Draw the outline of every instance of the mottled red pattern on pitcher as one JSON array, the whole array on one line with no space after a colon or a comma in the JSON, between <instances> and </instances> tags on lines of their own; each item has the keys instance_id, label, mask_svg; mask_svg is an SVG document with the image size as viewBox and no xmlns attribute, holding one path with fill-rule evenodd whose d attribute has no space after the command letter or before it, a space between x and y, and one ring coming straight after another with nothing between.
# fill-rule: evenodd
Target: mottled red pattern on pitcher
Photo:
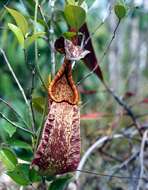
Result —
<instances>
[{"instance_id":1,"label":"mottled red pattern on pitcher","mask_svg":"<svg viewBox=\"0 0 148 190\"><path fill-rule=\"evenodd\" d=\"M80 159L80 116L78 102L78 93L73 81L71 71L71 67L70 63L65 61L62 67L57 74L52 82L49 87L49 91L50 103L49 111L43 130L40 142L31 165L33 166L43 175L52 175L61 174L72 171L76 170Z\"/></svg>"}]
</instances>

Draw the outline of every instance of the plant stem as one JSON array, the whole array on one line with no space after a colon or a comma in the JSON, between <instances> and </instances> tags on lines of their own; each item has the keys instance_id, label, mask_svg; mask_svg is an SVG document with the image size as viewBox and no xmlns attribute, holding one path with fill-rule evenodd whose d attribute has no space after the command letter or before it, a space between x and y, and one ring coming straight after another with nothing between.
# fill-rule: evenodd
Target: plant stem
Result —
<instances>
[{"instance_id":1,"label":"plant stem","mask_svg":"<svg viewBox=\"0 0 148 190\"><path fill-rule=\"evenodd\" d=\"M107 19L111 14L112 9L111 6L110 1L107 8L107 10L108 10L106 15L105 16L99 24L95 29L86 40L84 44L84 49L90 39L94 36L97 31L101 28Z\"/></svg>"},{"instance_id":2,"label":"plant stem","mask_svg":"<svg viewBox=\"0 0 148 190\"><path fill-rule=\"evenodd\" d=\"M38 0L36 0L35 3L35 7L34 20L34 33L38 32L37 31L37 21L38 7L39 3ZM38 52L37 41L35 41L35 64L38 64Z\"/></svg>"},{"instance_id":3,"label":"plant stem","mask_svg":"<svg viewBox=\"0 0 148 190\"><path fill-rule=\"evenodd\" d=\"M15 81L18 86L19 89L25 102L28 107L29 107L29 104L24 91L21 85L14 72L9 62L3 49L0 48L0 52L1 52L6 63Z\"/></svg>"},{"instance_id":4,"label":"plant stem","mask_svg":"<svg viewBox=\"0 0 148 190\"><path fill-rule=\"evenodd\" d=\"M103 63L101 62L105 59L104 58L108 52L113 41L116 35L117 30L121 21L122 20L118 20L117 24L115 28L111 39L107 45L106 44L105 50L104 50L102 55L100 59L100 63ZM91 71L81 79L80 78L80 82L79 80L76 85L77 85L77 86L81 84L81 82L88 78L90 76L94 73L94 70L95 72L98 67L97 63L96 65L93 69L92 71Z\"/></svg>"},{"instance_id":5,"label":"plant stem","mask_svg":"<svg viewBox=\"0 0 148 190\"><path fill-rule=\"evenodd\" d=\"M32 130L35 134L35 122L34 118L35 118L33 109L32 104L32 96L33 88L35 87L31 86L31 90L30 95L31 93L30 97L29 110L29 115L32 126ZM29 70L32 70L28 62L27 56L27 52L25 48L24 50L24 57L26 66L28 66ZM36 74L32 72L32 80L34 80L34 75ZM33 81L32 83L34 83Z\"/></svg>"},{"instance_id":6,"label":"plant stem","mask_svg":"<svg viewBox=\"0 0 148 190\"><path fill-rule=\"evenodd\" d=\"M44 123L44 121L46 113L47 102L45 102L44 110L43 113L40 125L39 126L37 133L36 145L34 149L34 153L36 151L39 144L39 142L41 135Z\"/></svg>"},{"instance_id":7,"label":"plant stem","mask_svg":"<svg viewBox=\"0 0 148 190\"><path fill-rule=\"evenodd\" d=\"M53 79L55 75L55 68L56 64L55 57L54 42L54 29L53 25L54 21L54 12L55 0L49 0L49 4L51 8L51 14L50 29L49 31L50 35L50 41L51 55L51 78Z\"/></svg>"},{"instance_id":8,"label":"plant stem","mask_svg":"<svg viewBox=\"0 0 148 190\"><path fill-rule=\"evenodd\" d=\"M0 99L1 103L2 102L14 112L16 116L18 116L23 122L28 129L28 125L27 124L19 113L7 102L1 98Z\"/></svg>"},{"instance_id":9,"label":"plant stem","mask_svg":"<svg viewBox=\"0 0 148 190\"><path fill-rule=\"evenodd\" d=\"M34 132L35 130L35 126L36 124L35 119L35 115L32 102L32 96L34 88L34 84L35 72L35 67L32 71L32 82L31 86L30 99L30 107L32 115L32 127Z\"/></svg>"},{"instance_id":10,"label":"plant stem","mask_svg":"<svg viewBox=\"0 0 148 190\"><path fill-rule=\"evenodd\" d=\"M43 79L42 78L38 64L38 48L37 41L35 41L35 67L40 80L45 90L47 90L46 86ZM40 7L39 2L38 0L35 0L35 6L34 21L34 33L38 32L37 31L37 21L38 7Z\"/></svg>"}]
</instances>

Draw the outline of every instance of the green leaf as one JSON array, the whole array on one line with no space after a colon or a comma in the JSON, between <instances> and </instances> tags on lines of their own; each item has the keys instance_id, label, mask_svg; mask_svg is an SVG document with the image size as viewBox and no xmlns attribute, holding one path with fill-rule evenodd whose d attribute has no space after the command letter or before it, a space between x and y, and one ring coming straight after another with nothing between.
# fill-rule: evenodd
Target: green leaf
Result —
<instances>
[{"instance_id":1,"label":"green leaf","mask_svg":"<svg viewBox=\"0 0 148 190\"><path fill-rule=\"evenodd\" d=\"M18 26L17 28L17 26L10 23L8 23L8 27L10 28L10 31L11 29L16 36L20 45L24 48L24 37L22 32Z\"/></svg>"},{"instance_id":2,"label":"green leaf","mask_svg":"<svg viewBox=\"0 0 148 190\"><path fill-rule=\"evenodd\" d=\"M29 171L29 177L31 181L32 182L36 182L41 181L42 178L41 177L36 170L32 169Z\"/></svg>"},{"instance_id":3,"label":"green leaf","mask_svg":"<svg viewBox=\"0 0 148 190\"><path fill-rule=\"evenodd\" d=\"M126 9L125 5L120 4L116 4L114 7L114 10L116 15L120 20L126 16Z\"/></svg>"},{"instance_id":4,"label":"green leaf","mask_svg":"<svg viewBox=\"0 0 148 190\"><path fill-rule=\"evenodd\" d=\"M23 149L32 150L32 147L27 143L20 140L14 139L10 139L8 142L11 146L15 148L19 148Z\"/></svg>"},{"instance_id":5,"label":"green leaf","mask_svg":"<svg viewBox=\"0 0 148 190\"><path fill-rule=\"evenodd\" d=\"M65 175L67 176L60 177L53 181L50 185L48 190L64 190L65 186L67 185L69 181L72 177L72 175Z\"/></svg>"},{"instance_id":6,"label":"green leaf","mask_svg":"<svg viewBox=\"0 0 148 190\"><path fill-rule=\"evenodd\" d=\"M75 36L76 36L76 32L67 32L63 33L63 36L68 39L70 39Z\"/></svg>"},{"instance_id":7,"label":"green leaf","mask_svg":"<svg viewBox=\"0 0 148 190\"><path fill-rule=\"evenodd\" d=\"M75 0L67 0L67 3L73 5L75 5Z\"/></svg>"},{"instance_id":8,"label":"green leaf","mask_svg":"<svg viewBox=\"0 0 148 190\"><path fill-rule=\"evenodd\" d=\"M32 101L33 105L33 106L37 112L38 111L39 113L43 113L45 105L45 101L46 101L44 97L33 97Z\"/></svg>"},{"instance_id":9,"label":"green leaf","mask_svg":"<svg viewBox=\"0 0 148 190\"><path fill-rule=\"evenodd\" d=\"M65 6L64 14L68 24L73 28L77 29L78 31L80 27L84 24L86 17L86 13L84 9L78 6L68 5Z\"/></svg>"},{"instance_id":10,"label":"green leaf","mask_svg":"<svg viewBox=\"0 0 148 190\"><path fill-rule=\"evenodd\" d=\"M31 162L33 155L33 154L32 150L21 148L15 148L15 152L18 158L20 158L22 160L26 161Z\"/></svg>"},{"instance_id":11,"label":"green leaf","mask_svg":"<svg viewBox=\"0 0 148 190\"><path fill-rule=\"evenodd\" d=\"M11 149L6 148L2 148L1 150L0 148L0 159L6 168L6 169L11 171L15 169L18 162L17 161L16 155L14 153Z\"/></svg>"},{"instance_id":12,"label":"green leaf","mask_svg":"<svg viewBox=\"0 0 148 190\"><path fill-rule=\"evenodd\" d=\"M8 133L10 138L11 138L16 131L16 127L15 127L12 125L8 123L5 123L5 125L3 127L4 130Z\"/></svg>"},{"instance_id":13,"label":"green leaf","mask_svg":"<svg viewBox=\"0 0 148 190\"><path fill-rule=\"evenodd\" d=\"M25 48L29 47L34 41L35 43L35 39L36 40L40 37L44 36L46 33L44 32L36 32L38 33L34 33L32 36L28 37L27 38L25 42Z\"/></svg>"},{"instance_id":14,"label":"green leaf","mask_svg":"<svg viewBox=\"0 0 148 190\"><path fill-rule=\"evenodd\" d=\"M31 184L29 177L29 165L27 164L18 164L14 171L7 172L7 175L13 179L11 180L13 180L18 184L24 186Z\"/></svg>"},{"instance_id":15,"label":"green leaf","mask_svg":"<svg viewBox=\"0 0 148 190\"><path fill-rule=\"evenodd\" d=\"M17 11L13 9L11 9L7 7L6 8L7 10L15 20L18 26L22 32L25 37L28 31L28 24L25 18L22 14Z\"/></svg>"}]
</instances>

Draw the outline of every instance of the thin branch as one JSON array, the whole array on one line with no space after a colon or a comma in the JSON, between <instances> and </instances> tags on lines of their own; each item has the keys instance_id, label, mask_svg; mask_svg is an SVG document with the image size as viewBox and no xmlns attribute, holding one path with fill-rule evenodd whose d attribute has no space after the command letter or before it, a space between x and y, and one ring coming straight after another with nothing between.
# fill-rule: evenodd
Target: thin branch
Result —
<instances>
[{"instance_id":1,"label":"thin branch","mask_svg":"<svg viewBox=\"0 0 148 190\"><path fill-rule=\"evenodd\" d=\"M144 178L135 177L125 176L120 176L114 175L112 176L108 174L100 173L86 170L79 170L77 169L76 171L84 173L89 174L96 176L105 177L109 177L123 179L130 179L139 180L143 180Z\"/></svg>"},{"instance_id":2,"label":"thin branch","mask_svg":"<svg viewBox=\"0 0 148 190\"><path fill-rule=\"evenodd\" d=\"M144 150L146 142L148 142L148 130L146 130L143 135L143 138L141 143L140 158L140 168L141 166L140 173L140 177L138 178L143 178L144 170ZM137 189L135 190L140 190L141 185L141 181L139 180L137 187Z\"/></svg>"},{"instance_id":3,"label":"thin branch","mask_svg":"<svg viewBox=\"0 0 148 190\"><path fill-rule=\"evenodd\" d=\"M127 167L127 165L137 158L139 155L139 151L137 152L131 156L118 166L117 165L116 169L111 175L109 180L113 179L112 178L112 176L113 176L121 170L126 167Z\"/></svg>"},{"instance_id":4,"label":"thin branch","mask_svg":"<svg viewBox=\"0 0 148 190\"><path fill-rule=\"evenodd\" d=\"M47 89L43 79L42 78L38 64L38 50L37 41L35 41L35 64L36 70L40 79L41 83L42 81L43 86L45 89L46 91ZM35 9L34 22L35 24L34 29L34 33L36 33L37 29L37 15L38 13L39 1L37 0L35 2Z\"/></svg>"},{"instance_id":5,"label":"thin branch","mask_svg":"<svg viewBox=\"0 0 148 190\"><path fill-rule=\"evenodd\" d=\"M100 23L90 35L86 40L84 44L84 47L82 48L86 48L85 47L89 41L95 34L103 25L107 19L111 14L112 9L111 6L110 1L107 8L107 13L104 17Z\"/></svg>"},{"instance_id":6,"label":"thin branch","mask_svg":"<svg viewBox=\"0 0 148 190\"><path fill-rule=\"evenodd\" d=\"M47 88L45 83L40 72L39 66L35 64L35 67L39 78L45 90L46 93L48 90L48 88Z\"/></svg>"},{"instance_id":7,"label":"thin branch","mask_svg":"<svg viewBox=\"0 0 148 190\"><path fill-rule=\"evenodd\" d=\"M46 19L45 15L42 8L41 4L38 5L39 11L39 12L46 26L48 35L45 37L44 37L48 44L49 48L50 49L51 49L50 44L50 37L49 39L50 35L50 29L48 25L48 23ZM35 1L36 0L34 0L34 1Z\"/></svg>"},{"instance_id":8,"label":"thin branch","mask_svg":"<svg viewBox=\"0 0 148 190\"><path fill-rule=\"evenodd\" d=\"M51 78L53 79L55 75L55 69L56 63L55 56L54 41L54 29L53 25L54 21L54 12L55 0L49 0L49 4L51 8L51 13L50 28L50 32L49 30L50 34L50 41L51 55Z\"/></svg>"},{"instance_id":9,"label":"thin branch","mask_svg":"<svg viewBox=\"0 0 148 190\"><path fill-rule=\"evenodd\" d=\"M53 36L54 32L53 23L54 10L54 6L55 0L51 0L51 2L49 2L49 4L51 7L51 13L50 28L49 27L43 11L42 8L43 7L39 4L38 3L38 8L41 16L47 28L47 31L48 33L46 41L48 42L48 45L51 52L51 74L53 78L55 74L55 57L54 42L54 34ZM36 69L40 79L46 91L47 91L47 88L41 76L39 68L37 64L36 65ZM36 1L34 0L33 0L34 2Z\"/></svg>"},{"instance_id":10,"label":"thin branch","mask_svg":"<svg viewBox=\"0 0 148 190\"><path fill-rule=\"evenodd\" d=\"M41 135L44 123L45 116L46 114L46 110L47 102L45 102L44 109L42 117L41 122L38 129L37 134L36 145L34 149L35 152L38 146Z\"/></svg>"},{"instance_id":11,"label":"thin branch","mask_svg":"<svg viewBox=\"0 0 148 190\"><path fill-rule=\"evenodd\" d=\"M29 111L29 115L32 126L32 130L35 134L35 118L32 105L32 95L33 89L32 88L35 88L31 86L31 92L30 93L31 95L30 96ZM25 48L24 49L24 54L25 64L28 65L29 70L31 70L31 68L28 62L27 56L27 52ZM32 70L32 81L33 79L32 83L34 83L34 79L35 71L34 74Z\"/></svg>"},{"instance_id":12,"label":"thin branch","mask_svg":"<svg viewBox=\"0 0 148 190\"><path fill-rule=\"evenodd\" d=\"M123 161L119 158L115 156L110 154L107 152L103 150L103 149L102 147L99 151L100 153L104 155L110 159L114 160L118 162L122 162Z\"/></svg>"},{"instance_id":13,"label":"thin branch","mask_svg":"<svg viewBox=\"0 0 148 190\"><path fill-rule=\"evenodd\" d=\"M29 185L31 186L32 190L38 190L32 185L34 184Z\"/></svg>"},{"instance_id":14,"label":"thin branch","mask_svg":"<svg viewBox=\"0 0 148 190\"><path fill-rule=\"evenodd\" d=\"M25 48L24 51L25 64L28 65L29 70L31 70L32 76L31 87L30 96L29 109L29 113L30 119L32 126L32 130L35 134L35 116L32 103L32 95L34 88L34 82L35 72L35 68L32 69L32 66L29 65L27 57L27 52Z\"/></svg>"},{"instance_id":15,"label":"thin branch","mask_svg":"<svg viewBox=\"0 0 148 190\"><path fill-rule=\"evenodd\" d=\"M21 85L14 72L9 62L3 49L0 48L0 52L1 52L6 63L15 81L18 86L19 89L22 95L22 97L23 97L25 102L28 107L29 107L29 104L24 91Z\"/></svg>"},{"instance_id":16,"label":"thin branch","mask_svg":"<svg viewBox=\"0 0 148 190\"><path fill-rule=\"evenodd\" d=\"M23 122L28 129L28 125L27 124L19 113L6 101L1 98L0 99L1 103L2 102L14 112L16 116L18 116Z\"/></svg>"},{"instance_id":17,"label":"thin branch","mask_svg":"<svg viewBox=\"0 0 148 190\"><path fill-rule=\"evenodd\" d=\"M101 147L106 141L114 139L121 138L124 136L120 134L116 134L116 135L111 136L113 137L107 136L103 137L97 141L86 151L81 160L78 166L77 171L75 175L76 182L78 180L81 174L79 170L82 170L87 160L90 156L92 153L93 152L97 149Z\"/></svg>"},{"instance_id":18,"label":"thin branch","mask_svg":"<svg viewBox=\"0 0 148 190\"><path fill-rule=\"evenodd\" d=\"M48 25L47 21L43 12L41 5L38 5L39 11L43 20L45 23L47 28L48 34L50 34L50 29ZM49 40L49 35L48 37Z\"/></svg>"},{"instance_id":19,"label":"thin branch","mask_svg":"<svg viewBox=\"0 0 148 190\"><path fill-rule=\"evenodd\" d=\"M101 178L99 177L111 178L111 179L115 178L123 180L123 179L140 181L144 179L143 177L141 178L137 177L123 176L115 175L111 175L104 173L99 173L95 171L83 170L78 170L77 168L76 172L80 172L86 174L87 174L97 177ZM77 189L78 183L77 179L76 181L75 179L74 181L69 183L68 186L67 190L68 189L69 190L73 190Z\"/></svg>"},{"instance_id":20,"label":"thin branch","mask_svg":"<svg viewBox=\"0 0 148 190\"><path fill-rule=\"evenodd\" d=\"M38 32L37 31L37 21L38 7L39 3L38 0L35 0L35 7L34 20L34 33ZM38 52L37 41L35 41L35 64L38 65Z\"/></svg>"},{"instance_id":21,"label":"thin branch","mask_svg":"<svg viewBox=\"0 0 148 190\"><path fill-rule=\"evenodd\" d=\"M35 127L36 123L35 119L35 115L33 107L32 98L32 96L34 88L34 84L35 72L35 67L32 71L32 81L31 86L30 99L30 105L32 116L32 125L33 131L35 131Z\"/></svg>"},{"instance_id":22,"label":"thin branch","mask_svg":"<svg viewBox=\"0 0 148 190\"><path fill-rule=\"evenodd\" d=\"M117 24L115 28L111 39L109 43L107 44L105 49L100 59L100 63L103 63L101 62L105 59L104 58L108 52L113 41L116 35L117 30L121 21L122 20L118 20ZM80 78L80 82L79 80L76 85L77 85L77 86L81 84L81 82L88 78L89 77L95 72L98 67L98 64L96 64L96 66L86 75L81 79Z\"/></svg>"},{"instance_id":23,"label":"thin branch","mask_svg":"<svg viewBox=\"0 0 148 190\"><path fill-rule=\"evenodd\" d=\"M0 116L9 123L15 127L19 129L32 135L34 135L34 133L25 128L22 127L16 124L7 118L4 114L0 112Z\"/></svg>"},{"instance_id":24,"label":"thin branch","mask_svg":"<svg viewBox=\"0 0 148 190\"><path fill-rule=\"evenodd\" d=\"M24 59L26 67L28 67L29 70L31 70L31 66L32 67L30 63L29 65L28 58L27 49L24 48L23 50L24 54Z\"/></svg>"},{"instance_id":25,"label":"thin branch","mask_svg":"<svg viewBox=\"0 0 148 190\"><path fill-rule=\"evenodd\" d=\"M35 67L39 78L46 92L47 90L47 88L41 75L40 70L38 64L38 52L37 41L35 41ZM33 0L35 3L35 8L34 21L35 25L34 26L34 34L36 32L37 28L37 21L38 7L39 9L41 16L43 16L43 21L45 18L40 5L39 6L39 1L37 0ZM47 22L44 21L47 25L48 26Z\"/></svg>"},{"instance_id":26,"label":"thin branch","mask_svg":"<svg viewBox=\"0 0 148 190\"><path fill-rule=\"evenodd\" d=\"M131 118L134 124L139 132L139 133L142 137L142 133L140 128L140 124L138 122L136 117L130 107L131 106L127 106L129 105L116 94L115 93L114 91L109 88L105 82L103 82L103 84L108 92L109 92L118 103L121 107L122 106L127 113Z\"/></svg>"},{"instance_id":27,"label":"thin branch","mask_svg":"<svg viewBox=\"0 0 148 190\"><path fill-rule=\"evenodd\" d=\"M10 1L11 0L7 0L7 1L3 6L4 9L1 9L0 14L0 20L2 20L4 15L5 15L6 10L5 7L8 6L8 5Z\"/></svg>"},{"instance_id":28,"label":"thin branch","mask_svg":"<svg viewBox=\"0 0 148 190\"><path fill-rule=\"evenodd\" d=\"M87 160L94 151L99 148L103 148L102 147L104 144L105 143L108 141L115 139L124 138L124 135L120 134L116 134L112 136L105 136L96 141L92 146L90 146L83 156L78 166L77 170L81 170L82 170ZM79 171L77 171L75 175L75 180L77 181L79 178L81 174ZM131 137L131 138L138 133L136 132L138 131L132 131L134 132L130 135Z\"/></svg>"}]
</instances>

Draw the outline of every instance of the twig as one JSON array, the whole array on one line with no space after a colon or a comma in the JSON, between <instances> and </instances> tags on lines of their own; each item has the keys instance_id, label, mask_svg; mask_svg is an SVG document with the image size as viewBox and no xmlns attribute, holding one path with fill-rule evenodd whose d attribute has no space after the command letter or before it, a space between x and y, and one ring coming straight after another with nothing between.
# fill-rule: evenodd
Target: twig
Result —
<instances>
[{"instance_id":1,"label":"twig","mask_svg":"<svg viewBox=\"0 0 148 190\"><path fill-rule=\"evenodd\" d=\"M1 21L4 15L5 15L6 9L1 9L0 14L0 19ZM8 6L8 5L10 1L11 0L7 0L7 1L3 6L3 7Z\"/></svg>"},{"instance_id":2,"label":"twig","mask_svg":"<svg viewBox=\"0 0 148 190\"><path fill-rule=\"evenodd\" d=\"M50 32L49 30L50 34L50 41L51 55L51 78L53 79L55 75L55 68L56 64L55 57L54 40L54 29L53 25L54 19L54 12L55 0L49 0L49 5L51 8L51 13L50 28Z\"/></svg>"},{"instance_id":3,"label":"twig","mask_svg":"<svg viewBox=\"0 0 148 190\"><path fill-rule=\"evenodd\" d=\"M27 99L24 91L22 87L15 74L9 62L3 49L0 48L0 50L8 67L12 75L18 86L21 93L28 108L29 112L29 116L30 116L30 112L31 110L30 105ZM33 131L34 133L34 128ZM32 134L34 134L33 132Z\"/></svg>"},{"instance_id":4,"label":"twig","mask_svg":"<svg viewBox=\"0 0 148 190\"><path fill-rule=\"evenodd\" d=\"M84 173L93 175L97 176L106 177L111 177L111 175L102 173L94 172L86 170L79 170L77 169L76 171ZM135 177L125 176L121 176L113 175L112 178L126 179L130 179L143 180L144 178Z\"/></svg>"},{"instance_id":5,"label":"twig","mask_svg":"<svg viewBox=\"0 0 148 190\"><path fill-rule=\"evenodd\" d=\"M28 133L32 135L34 135L34 133L30 131L29 130L22 127L16 124L7 118L4 114L0 112L0 116L4 119L9 123L15 127L20 129L21 130Z\"/></svg>"},{"instance_id":6,"label":"twig","mask_svg":"<svg viewBox=\"0 0 148 190\"><path fill-rule=\"evenodd\" d=\"M50 34L50 29L48 25L48 23L44 14L41 4L38 5L38 6L40 14L47 28L47 33L49 34L45 37L44 38L48 43L49 49L51 49L50 44L50 38L49 40Z\"/></svg>"},{"instance_id":7,"label":"twig","mask_svg":"<svg viewBox=\"0 0 148 190\"><path fill-rule=\"evenodd\" d=\"M27 56L27 51L24 47L23 51L24 53L24 58L26 66L28 66L28 68L30 68L30 64L29 66Z\"/></svg>"},{"instance_id":8,"label":"twig","mask_svg":"<svg viewBox=\"0 0 148 190\"><path fill-rule=\"evenodd\" d=\"M145 178L134 177L128 176L111 175L104 173L99 173L95 171L82 170L78 170L77 168L76 172L80 172L85 174L89 174L93 176L101 178L99 177L113 178L122 179L139 180L137 181L142 180ZM78 185L78 181L76 180L74 181L69 183L68 186L68 190L76 190Z\"/></svg>"},{"instance_id":9,"label":"twig","mask_svg":"<svg viewBox=\"0 0 148 190\"><path fill-rule=\"evenodd\" d=\"M138 154L139 156L139 151L137 152L131 156L126 160L118 166L117 165L116 169L111 175L109 180L113 179L112 178L112 176L113 176L121 170L126 167L127 167L127 165L137 158Z\"/></svg>"},{"instance_id":10,"label":"twig","mask_svg":"<svg viewBox=\"0 0 148 190\"><path fill-rule=\"evenodd\" d=\"M36 190L36 188L32 185L34 184L29 185L31 186L32 190Z\"/></svg>"},{"instance_id":11,"label":"twig","mask_svg":"<svg viewBox=\"0 0 148 190\"><path fill-rule=\"evenodd\" d=\"M85 47L89 41L93 36L94 34L95 36L95 34L103 25L107 19L110 15L111 14L111 10L112 10L110 2L109 1L109 6L108 4L107 10L108 10L106 15L105 16L102 20L101 22L90 35L86 40L84 44L84 47L82 48L86 48Z\"/></svg>"},{"instance_id":12,"label":"twig","mask_svg":"<svg viewBox=\"0 0 148 190\"><path fill-rule=\"evenodd\" d=\"M30 105L32 116L32 127L34 132L35 130L35 123L36 125L35 117L34 108L33 110L32 96L34 88L34 83L35 71L35 67L32 71L32 82L31 86L30 99Z\"/></svg>"},{"instance_id":13,"label":"twig","mask_svg":"<svg viewBox=\"0 0 148 190\"><path fill-rule=\"evenodd\" d=\"M41 5L38 5L39 11L43 20L45 23L47 28L48 34L50 34L50 29L48 25L47 21L43 12ZM48 37L49 40L49 35Z\"/></svg>"},{"instance_id":14,"label":"twig","mask_svg":"<svg viewBox=\"0 0 148 190\"><path fill-rule=\"evenodd\" d=\"M102 147L99 151L100 153L105 155L107 157L118 162L122 162L123 161L119 158L113 155L109 154L109 153L104 151Z\"/></svg>"},{"instance_id":15,"label":"twig","mask_svg":"<svg viewBox=\"0 0 148 190\"><path fill-rule=\"evenodd\" d=\"M38 0L35 0L35 7L34 20L34 33L36 33L37 29L37 18L38 8L38 4L39 4ZM35 41L35 64L38 65L38 52L37 41Z\"/></svg>"},{"instance_id":16,"label":"twig","mask_svg":"<svg viewBox=\"0 0 148 190\"><path fill-rule=\"evenodd\" d=\"M78 166L77 171L75 175L76 182L78 180L81 174L79 170L82 170L87 160L92 153L94 151L99 148L107 141L113 139L121 138L124 136L120 134L116 134L116 135L111 136L113 137L107 136L103 137L97 141L86 151L81 160Z\"/></svg>"},{"instance_id":17,"label":"twig","mask_svg":"<svg viewBox=\"0 0 148 190\"><path fill-rule=\"evenodd\" d=\"M39 66L35 64L35 67L39 78L45 90L45 92L48 92L48 88L47 88L45 83L41 75L40 71Z\"/></svg>"},{"instance_id":18,"label":"twig","mask_svg":"<svg viewBox=\"0 0 148 190\"><path fill-rule=\"evenodd\" d=\"M34 81L35 73L35 69L33 69L32 73L32 82L31 86L32 84L31 89L30 95L31 93L30 98L29 113L30 120L32 125L32 130L35 134L35 117L32 104L32 95L34 87ZM27 56L27 52L25 48L24 49L24 54L25 64L28 65L29 70L32 70L32 69L29 64L28 61Z\"/></svg>"},{"instance_id":19,"label":"twig","mask_svg":"<svg viewBox=\"0 0 148 190\"><path fill-rule=\"evenodd\" d=\"M35 64L36 70L40 79L42 83L44 88L46 89L44 90L47 90L46 86L42 78L38 64L38 50L37 41L35 41ZM34 29L34 33L36 33L37 29L37 15L38 11L39 1L37 0L35 0L35 7L34 22L35 24Z\"/></svg>"},{"instance_id":20,"label":"twig","mask_svg":"<svg viewBox=\"0 0 148 190\"><path fill-rule=\"evenodd\" d=\"M38 146L41 135L44 123L45 115L46 115L46 111L47 101L45 104L43 113L40 125L39 126L37 133L36 145L34 149L35 152Z\"/></svg>"},{"instance_id":21,"label":"twig","mask_svg":"<svg viewBox=\"0 0 148 190\"><path fill-rule=\"evenodd\" d=\"M38 52L37 41L35 41L35 67L39 78L46 92L47 90L47 88L41 75L40 70L38 64ZM37 18L38 8L39 8L41 15L42 17L43 15L43 21L45 18L40 5L39 6L39 1L37 0L33 0L35 3L35 8L34 21L35 25L34 26L34 34L36 32L37 28L36 29L37 23ZM48 26L47 22L44 21L47 25Z\"/></svg>"},{"instance_id":22,"label":"twig","mask_svg":"<svg viewBox=\"0 0 148 190\"><path fill-rule=\"evenodd\" d=\"M106 47L100 59L100 63L103 63L101 62L105 59L104 58L108 52L111 45L116 35L117 30L121 21L122 20L118 20L117 24L115 28L111 39L109 43ZM98 64L96 64L96 66L92 69L94 70L92 70L86 75L81 79L80 78L80 82L79 80L76 85L77 85L77 86L81 84L82 80L83 81L94 73L94 71L98 68Z\"/></svg>"},{"instance_id":23,"label":"twig","mask_svg":"<svg viewBox=\"0 0 148 190\"><path fill-rule=\"evenodd\" d=\"M29 107L29 104L24 91L22 87L15 74L9 62L3 49L0 48L0 52L1 52L6 63L15 81L18 86L19 89L22 95L27 106Z\"/></svg>"},{"instance_id":24,"label":"twig","mask_svg":"<svg viewBox=\"0 0 148 190\"><path fill-rule=\"evenodd\" d=\"M31 94L30 97L29 111L29 115L32 126L32 130L35 134L35 118L32 105L32 95L33 89L32 88L33 88L35 87L31 87L31 91L30 94ZM25 48L24 49L24 56L26 67L28 65L29 70L31 70L31 68L28 62L27 56L27 52ZM35 72L34 74L32 70L32 83L34 83L34 78Z\"/></svg>"},{"instance_id":25,"label":"twig","mask_svg":"<svg viewBox=\"0 0 148 190\"><path fill-rule=\"evenodd\" d=\"M47 37L46 41L48 42L48 45L51 52L51 72L52 78L54 77L55 73L55 57L54 42L54 34L53 36L54 32L53 23L54 10L54 6L55 0L49 0L52 2L49 2L49 4L51 7L51 13L50 28L49 27L43 11L42 8L42 7L39 3L38 5L39 11L42 18L46 25L48 34ZM41 76L38 65L36 65L36 69L38 73L40 79L46 91L47 91L47 88ZM35 3L35 0L34 1Z\"/></svg>"},{"instance_id":26,"label":"twig","mask_svg":"<svg viewBox=\"0 0 148 190\"><path fill-rule=\"evenodd\" d=\"M141 143L140 158L140 165L141 169L140 170L140 177L138 178L143 178L144 170L144 150L146 142L148 142L148 130L146 130L143 135L142 143ZM139 180L137 187L137 189L135 190L140 190L141 185L141 181Z\"/></svg>"},{"instance_id":27,"label":"twig","mask_svg":"<svg viewBox=\"0 0 148 190\"><path fill-rule=\"evenodd\" d=\"M71 182L68 187L68 190L75 189L77 188L79 178L80 178L81 173L91 174L91 175L103 177L111 177L113 176L111 175L105 174L91 171L83 170L83 168L87 160L90 156L92 153L93 152L97 149L102 147L102 145L108 141L113 139L124 138L124 136L120 134L116 134L112 136L113 137L107 136L103 137L97 141L89 148L88 149L83 156L79 164L77 169L76 170L74 181L75 182ZM127 176L115 176L115 175L112 177L116 178L125 179L134 179L139 180L144 178L140 178L136 177L138 178ZM135 132L134 134L136 134ZM71 188L72 187L74 188Z\"/></svg>"},{"instance_id":28,"label":"twig","mask_svg":"<svg viewBox=\"0 0 148 190\"><path fill-rule=\"evenodd\" d=\"M26 123L22 117L10 104L1 98L0 99L1 103L2 102L12 110L15 114L17 116L22 120L26 127L28 127L27 123Z\"/></svg>"},{"instance_id":29,"label":"twig","mask_svg":"<svg viewBox=\"0 0 148 190\"><path fill-rule=\"evenodd\" d=\"M142 137L142 133L140 129L140 125L137 121L137 119L134 114L130 107L129 107L125 101L120 98L116 93L115 95L115 92L109 88L105 82L103 82L103 84L108 92L109 92L118 103L118 104L124 108L127 113L131 118L134 124L139 132L139 133Z\"/></svg>"}]
</instances>

